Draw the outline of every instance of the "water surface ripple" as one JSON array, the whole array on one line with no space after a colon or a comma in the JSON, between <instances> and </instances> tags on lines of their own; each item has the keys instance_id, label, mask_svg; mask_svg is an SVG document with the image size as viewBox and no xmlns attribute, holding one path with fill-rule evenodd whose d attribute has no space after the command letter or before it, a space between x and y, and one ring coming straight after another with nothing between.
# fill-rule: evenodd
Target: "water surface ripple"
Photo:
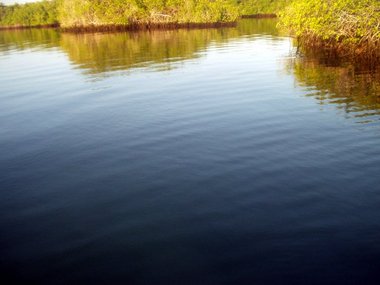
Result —
<instances>
[{"instance_id":1,"label":"water surface ripple","mask_svg":"<svg viewBox=\"0 0 380 285\"><path fill-rule=\"evenodd\" d=\"M379 284L380 250L380 77L376 74L356 70L347 65L330 65L315 58L296 57L291 39L277 32L275 20L243 20L234 28L103 34L61 34L54 30L0 31L0 276L10 284Z\"/></svg>"}]
</instances>

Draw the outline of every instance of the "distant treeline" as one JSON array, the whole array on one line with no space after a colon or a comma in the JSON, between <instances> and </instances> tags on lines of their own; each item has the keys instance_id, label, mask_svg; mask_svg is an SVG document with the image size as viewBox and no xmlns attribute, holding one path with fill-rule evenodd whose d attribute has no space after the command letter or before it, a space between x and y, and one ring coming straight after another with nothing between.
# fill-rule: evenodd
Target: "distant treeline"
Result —
<instances>
[{"instance_id":1,"label":"distant treeline","mask_svg":"<svg viewBox=\"0 0 380 285\"><path fill-rule=\"evenodd\" d=\"M173 24L226 23L236 21L241 15L264 14L274 14L286 6L291 0L45 0L43 1L34 3L9 5L0 4L0 26L16 27L25 26L39 26L50 25L58 23L63 27L75 27L119 25Z\"/></svg>"},{"instance_id":2,"label":"distant treeline","mask_svg":"<svg viewBox=\"0 0 380 285\"><path fill-rule=\"evenodd\" d=\"M223 23L233 23L241 16L262 14L276 14L280 16L280 26L297 37L300 45L332 49L342 55L354 57L364 54L370 59L374 56L380 58L380 0L374 0L223 0L46 0L39 2L20 5L18 4L7 6L0 4L0 27L41 26L58 24L64 28L73 29L105 27L120 27L129 26L144 27L174 25L191 25Z\"/></svg>"},{"instance_id":3,"label":"distant treeline","mask_svg":"<svg viewBox=\"0 0 380 285\"><path fill-rule=\"evenodd\" d=\"M29 26L41 26L54 25L58 23L57 2L54 0L50 1L46 0L44 1L31 3L21 4L16 4L7 6L1 3L0 4L0 26L12 27Z\"/></svg>"}]
</instances>

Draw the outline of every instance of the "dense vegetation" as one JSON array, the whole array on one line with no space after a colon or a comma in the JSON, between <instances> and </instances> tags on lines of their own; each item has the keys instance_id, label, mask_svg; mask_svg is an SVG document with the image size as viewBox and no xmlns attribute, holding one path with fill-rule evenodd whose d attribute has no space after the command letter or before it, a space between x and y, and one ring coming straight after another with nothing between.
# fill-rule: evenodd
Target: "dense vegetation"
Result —
<instances>
[{"instance_id":1,"label":"dense vegetation","mask_svg":"<svg viewBox=\"0 0 380 285\"><path fill-rule=\"evenodd\" d=\"M196 23L203 23L232 22L236 21L239 15L237 6L234 0L216 0L212 1L206 0L101 0L64 0L60 8L60 22L63 27L84 26L117 25L135 25L175 23L179 24Z\"/></svg>"},{"instance_id":2,"label":"dense vegetation","mask_svg":"<svg viewBox=\"0 0 380 285\"><path fill-rule=\"evenodd\" d=\"M52 25L57 24L57 2L54 0L51 1L45 0L40 2L21 4L23 5L18 4L6 6L0 2L0 26L12 27L29 26L39 26Z\"/></svg>"},{"instance_id":3,"label":"dense vegetation","mask_svg":"<svg viewBox=\"0 0 380 285\"><path fill-rule=\"evenodd\" d=\"M337 55L349 56L354 59L359 58L363 55L370 60L375 57L380 59L380 0L328 0L324 1L318 0L45 0L41 2L8 6L0 5L0 26L10 27L51 25L58 23L64 28L131 26L144 27L172 25L180 25L226 23L235 22L239 16L263 14L279 14L281 19L280 26L296 36L300 45L309 46L337 51Z\"/></svg>"},{"instance_id":4,"label":"dense vegetation","mask_svg":"<svg viewBox=\"0 0 380 285\"><path fill-rule=\"evenodd\" d=\"M293 0L238 0L239 11L241 15L245 16L246 15L250 15L271 14L276 14L286 7Z\"/></svg>"},{"instance_id":5,"label":"dense vegetation","mask_svg":"<svg viewBox=\"0 0 380 285\"><path fill-rule=\"evenodd\" d=\"M48 25L60 22L59 23L64 27L102 26L107 25L129 25L178 24L221 23L234 22L240 15L263 14L272 14L276 13L291 1L289 0L173 0L45 0L40 2L21 5L17 4L8 6L0 5L0 26L27 26Z\"/></svg>"},{"instance_id":6,"label":"dense vegetation","mask_svg":"<svg viewBox=\"0 0 380 285\"><path fill-rule=\"evenodd\" d=\"M370 58L379 52L380 36L380 1L376 0L330 0L326 1L314 0L299 0L292 2L286 9L280 13L281 22L281 26L289 30L297 37L301 45L308 46L316 46L320 48L329 48L338 51L338 55L347 55L354 57L361 55L365 55Z\"/></svg>"}]
</instances>

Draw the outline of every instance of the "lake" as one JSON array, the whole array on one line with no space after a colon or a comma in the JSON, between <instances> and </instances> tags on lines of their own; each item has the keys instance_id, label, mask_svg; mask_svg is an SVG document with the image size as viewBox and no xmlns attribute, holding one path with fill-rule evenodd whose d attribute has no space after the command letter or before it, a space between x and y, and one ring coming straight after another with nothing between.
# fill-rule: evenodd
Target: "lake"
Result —
<instances>
[{"instance_id":1,"label":"lake","mask_svg":"<svg viewBox=\"0 0 380 285\"><path fill-rule=\"evenodd\" d=\"M2 284L380 284L380 77L378 73L323 57L300 54L291 38L277 30L274 19L248 19L240 21L235 28L163 30L120 33L68 34L51 29L0 31L0 261Z\"/></svg>"}]
</instances>

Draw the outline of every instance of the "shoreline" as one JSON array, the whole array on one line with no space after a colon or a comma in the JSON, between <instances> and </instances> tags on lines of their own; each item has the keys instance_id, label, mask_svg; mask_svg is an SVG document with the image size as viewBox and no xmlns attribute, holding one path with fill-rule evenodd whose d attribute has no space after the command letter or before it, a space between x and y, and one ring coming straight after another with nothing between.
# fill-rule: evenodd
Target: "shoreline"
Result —
<instances>
[{"instance_id":1,"label":"shoreline","mask_svg":"<svg viewBox=\"0 0 380 285\"><path fill-rule=\"evenodd\" d=\"M273 18L277 18L277 14L254 14L252 15L242 15L237 21L231 22L200 23L144 23L140 24L120 25L106 24L108 25L92 25L80 26L62 27L59 23L46 25L24 26L19 25L17 26L0 26L0 30L16 30L35 29L39 29L54 28L59 29L63 32L83 33L94 32L109 32L149 30L158 30L189 29L215 28L226 27L232 27L236 26L239 19L256 19Z\"/></svg>"},{"instance_id":2,"label":"shoreline","mask_svg":"<svg viewBox=\"0 0 380 285\"><path fill-rule=\"evenodd\" d=\"M366 42L360 43L348 43L337 41L330 39L324 39L305 35L303 36L293 37L297 43L297 49L307 56L314 56L318 54L331 61L331 58L338 62L342 60L351 62L356 66L366 66L372 69L377 69L380 62L380 45L377 43Z\"/></svg>"},{"instance_id":3,"label":"shoreline","mask_svg":"<svg viewBox=\"0 0 380 285\"><path fill-rule=\"evenodd\" d=\"M142 24L120 25L99 25L85 26L63 27L58 28L63 32L74 33L80 33L103 32L112 32L135 31L165 30L186 29L202 29L213 28L230 27L234 27L237 25L237 21L233 22L228 22L220 23L222 22L212 23L150 23Z\"/></svg>"},{"instance_id":4,"label":"shoreline","mask_svg":"<svg viewBox=\"0 0 380 285\"><path fill-rule=\"evenodd\" d=\"M0 31L3 30L18 30L35 29L41 29L56 28L60 28L60 26L58 23L56 24L43 25L25 26L20 25L14 26L0 26Z\"/></svg>"}]
</instances>

